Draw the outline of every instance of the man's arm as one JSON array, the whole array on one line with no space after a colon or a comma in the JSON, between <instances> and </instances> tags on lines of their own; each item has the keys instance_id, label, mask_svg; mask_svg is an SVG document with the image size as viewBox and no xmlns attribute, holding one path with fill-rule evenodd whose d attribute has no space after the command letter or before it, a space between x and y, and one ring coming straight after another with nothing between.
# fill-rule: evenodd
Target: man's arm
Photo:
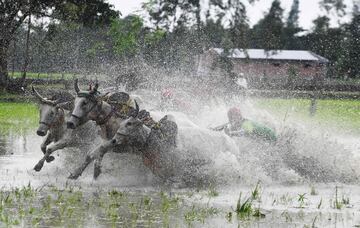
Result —
<instances>
[{"instance_id":1,"label":"man's arm","mask_svg":"<svg viewBox=\"0 0 360 228\"><path fill-rule=\"evenodd\" d=\"M215 131L222 131L223 130L227 127L228 123L226 123L219 126L215 127L211 127L208 129Z\"/></svg>"},{"instance_id":2,"label":"man's arm","mask_svg":"<svg viewBox=\"0 0 360 228\"><path fill-rule=\"evenodd\" d=\"M246 132L242 129L235 131L226 131L226 134L230 136L231 137L235 137L233 136L237 137L240 137L246 135Z\"/></svg>"}]
</instances>

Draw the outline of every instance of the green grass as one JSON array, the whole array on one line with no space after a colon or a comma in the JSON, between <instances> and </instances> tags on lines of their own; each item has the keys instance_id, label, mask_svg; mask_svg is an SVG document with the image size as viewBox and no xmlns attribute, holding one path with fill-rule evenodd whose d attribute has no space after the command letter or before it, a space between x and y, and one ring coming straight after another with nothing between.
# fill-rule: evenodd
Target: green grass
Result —
<instances>
[{"instance_id":1,"label":"green grass","mask_svg":"<svg viewBox=\"0 0 360 228\"><path fill-rule=\"evenodd\" d=\"M331 127L360 134L360 101L356 100L318 100L316 113L312 118L309 114L310 100L306 99L258 99L254 101L258 107L267 110L283 119L293 118L312 123L320 124L320 126L332 128ZM38 111L36 105L28 103L18 103L0 102L0 118L1 130L13 128L17 128L32 127L36 126L38 115ZM5 94L1 94L0 99L11 98L15 98L19 95Z\"/></svg>"},{"instance_id":2,"label":"green grass","mask_svg":"<svg viewBox=\"0 0 360 228\"><path fill-rule=\"evenodd\" d=\"M0 99L1 101L8 100L16 100L21 98L22 99L20 95L16 94L9 93L5 92L0 92Z\"/></svg>"},{"instance_id":3,"label":"green grass","mask_svg":"<svg viewBox=\"0 0 360 228\"><path fill-rule=\"evenodd\" d=\"M360 100L331 100L327 99L321 100L317 100L317 108L314 116L310 116L309 112L310 106L310 99L257 99L255 102L258 107L266 110L280 117L284 120L291 118L299 119L306 122L319 124L320 126L338 129L353 133L360 134Z\"/></svg>"},{"instance_id":4,"label":"green grass","mask_svg":"<svg viewBox=\"0 0 360 228\"><path fill-rule=\"evenodd\" d=\"M36 104L24 103L20 103L0 102L0 127L1 125L0 132L3 133L7 133L10 131L22 131L31 129L35 128L38 121L38 110Z\"/></svg>"},{"instance_id":5,"label":"green grass","mask_svg":"<svg viewBox=\"0 0 360 228\"><path fill-rule=\"evenodd\" d=\"M335 79L330 79L341 83L342 82L348 83L352 83L356 84L359 83L360 85L360 78L349 78L346 80L342 78L333 78Z\"/></svg>"},{"instance_id":6,"label":"green grass","mask_svg":"<svg viewBox=\"0 0 360 228\"><path fill-rule=\"evenodd\" d=\"M65 78L63 79L69 80L73 79L74 74L70 73L62 73L64 74L58 73L41 73L31 72L27 72L26 75L27 78L38 79L60 79ZM14 72L14 74L11 72L9 72L9 77L14 78L21 78L22 76L22 72Z\"/></svg>"}]
</instances>

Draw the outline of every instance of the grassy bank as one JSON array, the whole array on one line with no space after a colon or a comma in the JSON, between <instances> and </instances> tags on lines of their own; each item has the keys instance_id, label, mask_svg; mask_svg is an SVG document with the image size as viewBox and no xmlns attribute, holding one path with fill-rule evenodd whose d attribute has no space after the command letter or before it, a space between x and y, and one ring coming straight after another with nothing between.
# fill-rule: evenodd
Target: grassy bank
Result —
<instances>
[{"instance_id":1,"label":"grassy bank","mask_svg":"<svg viewBox=\"0 0 360 228\"><path fill-rule=\"evenodd\" d=\"M8 93L4 92L0 92L0 102L13 102L20 101L18 102L24 101L26 100L24 96L17 94Z\"/></svg>"},{"instance_id":2,"label":"grassy bank","mask_svg":"<svg viewBox=\"0 0 360 228\"><path fill-rule=\"evenodd\" d=\"M27 72L26 74L26 78L37 79L62 79L69 80L73 79L74 75L75 74L69 73L43 73ZM21 78L22 76L22 72L13 72L15 73L9 72L9 77L14 78Z\"/></svg>"},{"instance_id":3,"label":"grassy bank","mask_svg":"<svg viewBox=\"0 0 360 228\"><path fill-rule=\"evenodd\" d=\"M360 134L360 100L317 100L315 114L311 117L310 112L311 101L308 99L256 99L255 102L259 108L263 108L274 114L283 118L284 119L288 118L299 119L311 123L315 123L325 127L333 128L337 128L341 130L350 131L357 134Z\"/></svg>"},{"instance_id":4,"label":"grassy bank","mask_svg":"<svg viewBox=\"0 0 360 228\"><path fill-rule=\"evenodd\" d=\"M0 102L0 117L1 133L6 133L10 131L21 131L35 128L38 121L38 110L35 104L27 103Z\"/></svg>"},{"instance_id":5,"label":"grassy bank","mask_svg":"<svg viewBox=\"0 0 360 228\"><path fill-rule=\"evenodd\" d=\"M255 104L260 108L262 108L279 117L283 120L288 118L301 120L306 122L313 123L325 127L336 128L358 134L360 134L360 100L317 100L315 115L311 116L310 113L310 105L311 101L308 99L272 99L255 99ZM0 124L3 126L1 130L20 127L25 128L36 126L38 115L36 104L23 102L0 102ZM0 100L15 101L29 99L18 95L5 94L0 96Z\"/></svg>"}]
</instances>

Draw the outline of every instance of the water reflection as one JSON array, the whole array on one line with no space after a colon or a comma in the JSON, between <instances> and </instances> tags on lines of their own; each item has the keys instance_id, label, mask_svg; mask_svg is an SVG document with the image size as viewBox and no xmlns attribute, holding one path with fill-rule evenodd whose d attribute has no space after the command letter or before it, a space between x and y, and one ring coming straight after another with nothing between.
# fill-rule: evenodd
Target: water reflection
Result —
<instances>
[{"instance_id":1,"label":"water reflection","mask_svg":"<svg viewBox=\"0 0 360 228\"><path fill-rule=\"evenodd\" d=\"M0 155L13 155L17 156L20 155L25 156L30 154L28 153L33 153L37 150L39 153L40 149L41 138L39 137L34 133L29 132L25 132L22 134L18 134L14 132L9 133L11 134L5 135L1 135L0 138Z\"/></svg>"},{"instance_id":2,"label":"water reflection","mask_svg":"<svg viewBox=\"0 0 360 228\"><path fill-rule=\"evenodd\" d=\"M35 134L36 123L38 122L38 110L34 104L24 103L0 103L0 155L24 155L31 150L36 148L35 147L42 139L38 137Z\"/></svg>"}]
</instances>

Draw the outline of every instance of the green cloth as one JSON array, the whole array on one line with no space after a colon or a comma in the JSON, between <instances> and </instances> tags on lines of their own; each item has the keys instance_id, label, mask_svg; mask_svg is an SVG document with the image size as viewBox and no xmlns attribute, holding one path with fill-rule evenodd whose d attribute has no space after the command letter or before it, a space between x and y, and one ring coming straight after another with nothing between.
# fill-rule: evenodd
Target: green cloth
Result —
<instances>
[{"instance_id":1,"label":"green cloth","mask_svg":"<svg viewBox=\"0 0 360 228\"><path fill-rule=\"evenodd\" d=\"M244 130L245 134L250 136L254 136L264 138L268 140L275 141L277 140L277 137L275 131L270 128L266 126L250 120L245 119L241 125L241 129Z\"/></svg>"}]
</instances>

